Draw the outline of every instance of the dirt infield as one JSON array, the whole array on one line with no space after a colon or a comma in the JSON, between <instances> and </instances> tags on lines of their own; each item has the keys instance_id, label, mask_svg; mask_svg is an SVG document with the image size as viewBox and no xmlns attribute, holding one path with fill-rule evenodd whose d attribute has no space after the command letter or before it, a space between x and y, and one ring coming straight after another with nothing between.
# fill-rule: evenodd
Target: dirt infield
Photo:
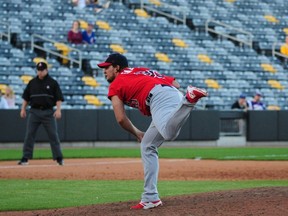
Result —
<instances>
[{"instance_id":1,"label":"dirt infield","mask_svg":"<svg viewBox=\"0 0 288 216\"><path fill-rule=\"evenodd\" d=\"M50 216L66 215L70 216L75 215L103 215L107 216L114 215L162 215L168 215L219 216L227 215L254 216L279 216L288 215L288 187L275 187L273 188L259 188L255 189L208 193L195 195L171 197L162 199L164 206L150 210L133 211L128 208L136 202L122 202L111 204L94 205L82 207L18 212L1 212L0 216L9 216L52 215ZM113 159L69 159L65 160L65 166L56 166L54 161L48 160L31 160L29 166L17 166L15 161L11 162L0 162L0 179L14 178L23 179L77 179L132 180L143 179L142 165L140 159L125 159L115 158ZM257 180L262 180L266 179L273 180L288 179L288 161L218 161L175 159L160 159L160 171L159 180Z\"/></svg>"}]
</instances>

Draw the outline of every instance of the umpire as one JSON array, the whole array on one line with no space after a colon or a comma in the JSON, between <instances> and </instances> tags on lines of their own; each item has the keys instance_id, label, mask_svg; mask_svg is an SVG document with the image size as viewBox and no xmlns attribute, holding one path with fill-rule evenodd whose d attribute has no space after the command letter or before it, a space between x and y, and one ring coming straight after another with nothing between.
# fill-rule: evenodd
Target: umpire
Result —
<instances>
[{"instance_id":1,"label":"umpire","mask_svg":"<svg viewBox=\"0 0 288 216\"><path fill-rule=\"evenodd\" d=\"M52 78L48 73L47 63L42 61L36 65L37 71L37 76L31 80L26 87L24 91L22 96L23 102L20 114L21 118L26 118L26 108L28 104L31 106L27 120L26 136L25 136L23 150L23 155L22 159L17 163L20 165L28 165L28 160L33 158L33 151L35 140L37 130L42 123L48 135L54 161L55 159L59 165L64 165L63 156L60 145L60 141L58 136L56 119L61 119L61 104L64 99L63 98L62 92L57 81ZM56 111L54 112L53 108L56 104Z\"/></svg>"}]
</instances>

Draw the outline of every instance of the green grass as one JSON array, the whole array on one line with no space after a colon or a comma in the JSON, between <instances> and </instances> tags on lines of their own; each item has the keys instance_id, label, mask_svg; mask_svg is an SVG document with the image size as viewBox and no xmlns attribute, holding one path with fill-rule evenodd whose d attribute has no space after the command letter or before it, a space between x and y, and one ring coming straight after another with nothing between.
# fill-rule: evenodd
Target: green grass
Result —
<instances>
[{"instance_id":1,"label":"green grass","mask_svg":"<svg viewBox=\"0 0 288 216\"><path fill-rule=\"evenodd\" d=\"M1 190L0 197L0 211L48 209L79 206L112 202L116 202L132 200L139 201L143 186L143 181L101 181L83 180L79 181L73 180L8 180L0 179L0 186ZM213 148L169 148L164 146L159 149L159 158L186 158L190 159L199 158L203 159L226 160L288 160L288 155L287 148L258 148L254 147L236 148L221 148L217 147ZM255 181L160 181L158 187L161 197L225 190L248 188L278 186L283 186L288 187L288 180L278 181L260 181ZM139 146L134 148L63 148L64 158L140 158L140 151ZM0 149L0 160L19 160L22 154L21 149ZM34 159L52 159L50 148L36 148L34 152Z\"/></svg>"},{"instance_id":2,"label":"green grass","mask_svg":"<svg viewBox=\"0 0 288 216\"><path fill-rule=\"evenodd\" d=\"M143 181L115 181L69 180L2 180L0 182L1 187L0 200L0 211L34 210L39 209L48 209L68 207L79 206L112 202L128 201L131 200L139 201L143 186ZM288 187L288 180L278 181L264 181L259 181L160 181L158 187L161 197L165 197L178 195L208 192L226 190L261 187L282 186Z\"/></svg>"},{"instance_id":3,"label":"green grass","mask_svg":"<svg viewBox=\"0 0 288 216\"><path fill-rule=\"evenodd\" d=\"M227 160L288 160L288 152L287 148L263 148L252 147L234 148L222 148L218 147L200 148L167 148L163 147L159 148L159 158L186 158L190 159L199 158L204 159ZM138 148L70 148L64 148L63 151L65 158L117 158L140 158L140 150L138 145ZM19 160L22 154L21 149L0 149L0 160ZM42 149L44 148L38 149L36 148L34 152L34 159L51 159L51 150L48 148Z\"/></svg>"}]
</instances>

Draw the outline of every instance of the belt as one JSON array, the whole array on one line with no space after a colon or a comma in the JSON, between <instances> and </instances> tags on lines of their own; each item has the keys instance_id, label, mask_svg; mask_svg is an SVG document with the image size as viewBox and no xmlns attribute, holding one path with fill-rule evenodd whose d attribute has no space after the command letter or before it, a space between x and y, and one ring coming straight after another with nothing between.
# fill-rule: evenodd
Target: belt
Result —
<instances>
[{"instance_id":1,"label":"belt","mask_svg":"<svg viewBox=\"0 0 288 216\"><path fill-rule=\"evenodd\" d=\"M145 101L145 102L147 106L150 106L150 102L152 97L153 97L153 94L151 93L150 92ZM172 87L171 85L163 84L159 84L163 87L167 87L165 86L169 87L173 88Z\"/></svg>"},{"instance_id":2,"label":"belt","mask_svg":"<svg viewBox=\"0 0 288 216\"><path fill-rule=\"evenodd\" d=\"M30 107L34 109L45 110L52 110L53 108L52 107L38 106L32 106Z\"/></svg>"},{"instance_id":3,"label":"belt","mask_svg":"<svg viewBox=\"0 0 288 216\"><path fill-rule=\"evenodd\" d=\"M151 93L150 92L145 101L145 103L148 107L149 105L150 107L150 103L152 96L153 98L153 94Z\"/></svg>"},{"instance_id":4,"label":"belt","mask_svg":"<svg viewBox=\"0 0 288 216\"><path fill-rule=\"evenodd\" d=\"M161 84L162 87L167 87L165 86L169 87L173 88L171 87L173 86L165 84Z\"/></svg>"}]
</instances>

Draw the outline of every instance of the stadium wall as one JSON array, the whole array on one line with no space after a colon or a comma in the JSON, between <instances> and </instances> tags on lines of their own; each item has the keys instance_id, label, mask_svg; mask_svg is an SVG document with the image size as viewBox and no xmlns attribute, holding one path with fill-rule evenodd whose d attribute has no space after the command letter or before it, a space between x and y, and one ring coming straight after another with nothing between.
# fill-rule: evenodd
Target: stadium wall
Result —
<instances>
[{"instance_id":1,"label":"stadium wall","mask_svg":"<svg viewBox=\"0 0 288 216\"><path fill-rule=\"evenodd\" d=\"M221 130L220 123L222 119L246 119L246 141L288 141L288 111L250 111L247 113L229 111L205 110L196 110L192 111L179 136L176 141L216 141L220 138ZM62 142L72 142L123 141L135 141L134 137L120 127L116 121L112 110L62 110L62 118L58 122L58 129L60 138ZM23 142L26 128L26 119L20 119L19 110L0 110L0 117L1 121L0 128L0 143ZM136 110L127 110L127 114L134 124L142 130L146 130L150 123L151 119L142 115ZM36 142L47 142L48 138L44 129L41 125L36 137Z\"/></svg>"}]
</instances>

